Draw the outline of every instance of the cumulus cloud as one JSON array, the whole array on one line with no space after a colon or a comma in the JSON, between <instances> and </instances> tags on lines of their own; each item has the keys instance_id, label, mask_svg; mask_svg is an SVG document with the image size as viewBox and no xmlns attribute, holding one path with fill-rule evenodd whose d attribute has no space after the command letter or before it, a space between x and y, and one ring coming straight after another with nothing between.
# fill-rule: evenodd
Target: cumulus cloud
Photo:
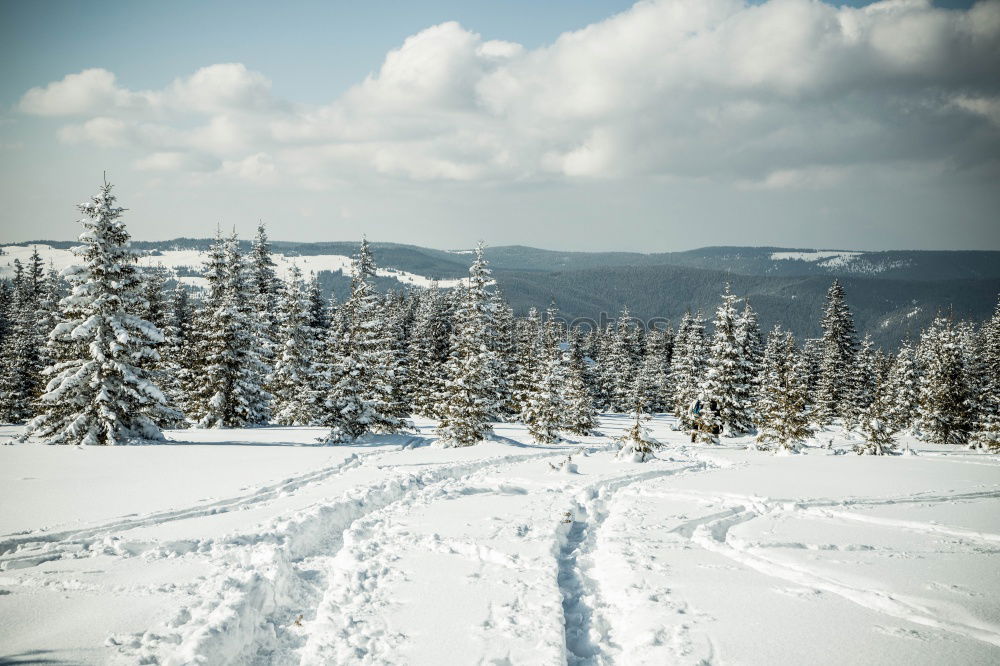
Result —
<instances>
[{"instance_id":1,"label":"cumulus cloud","mask_svg":"<svg viewBox=\"0 0 1000 666\"><path fill-rule=\"evenodd\" d=\"M997 100L1000 96L1000 0L986 0L964 11L938 9L927 0L888 0L860 8L840 7L810 0L771 0L760 5L737 0L663 0L640 2L628 10L531 51L511 42L490 41L452 21L425 29L388 53L380 69L325 106L305 107L274 98L268 78L237 63L207 66L159 91L132 91L119 87L110 71L90 69L25 93L18 108L29 114L90 116L89 120L60 129L62 140L109 146L130 144L147 153L141 168L167 170L214 163L224 175L259 183L289 182L310 188L368 173L413 180L533 180L659 176L718 180L749 189L827 188L841 182L852 165L882 163L976 164L996 159L1000 148Z\"/></svg>"},{"instance_id":2,"label":"cumulus cloud","mask_svg":"<svg viewBox=\"0 0 1000 666\"><path fill-rule=\"evenodd\" d=\"M84 115L147 106L150 100L144 93L134 93L119 87L114 74L104 69L95 68L68 75L59 81L53 82L44 87L33 88L25 93L18 104L18 108L25 113L44 116L61 116Z\"/></svg>"}]
</instances>

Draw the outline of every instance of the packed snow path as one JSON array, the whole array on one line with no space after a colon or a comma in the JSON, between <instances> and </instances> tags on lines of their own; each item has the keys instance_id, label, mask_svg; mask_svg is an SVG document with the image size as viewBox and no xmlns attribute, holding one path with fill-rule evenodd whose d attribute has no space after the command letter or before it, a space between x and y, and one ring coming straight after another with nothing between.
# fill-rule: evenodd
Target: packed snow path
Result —
<instances>
[{"instance_id":1,"label":"packed snow path","mask_svg":"<svg viewBox=\"0 0 1000 666\"><path fill-rule=\"evenodd\" d=\"M628 420L607 416L600 435L557 446L535 445L521 426L499 425L495 439L464 449L437 449L429 422L416 435L379 437L348 447L310 446L322 432L311 428L171 432L175 445L107 449L21 445L0 447L0 663L37 660L65 663L449 664L996 663L1000 660L1000 576L995 575L1000 538L1000 458L956 448L919 446L917 457L872 458L833 454L851 443L836 431L824 432L803 456L780 457L744 451L745 441L728 441L722 446L690 446L666 418L653 421L653 435L667 444L655 460L642 464L617 461L609 444Z\"/></svg>"}]
</instances>

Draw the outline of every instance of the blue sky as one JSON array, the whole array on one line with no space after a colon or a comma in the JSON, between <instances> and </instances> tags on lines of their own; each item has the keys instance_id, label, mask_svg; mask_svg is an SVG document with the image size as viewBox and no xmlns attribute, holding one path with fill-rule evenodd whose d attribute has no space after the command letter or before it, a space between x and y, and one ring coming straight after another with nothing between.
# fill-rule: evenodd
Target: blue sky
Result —
<instances>
[{"instance_id":1,"label":"blue sky","mask_svg":"<svg viewBox=\"0 0 1000 666\"><path fill-rule=\"evenodd\" d=\"M998 2L912 2L870 13L802 0L780 0L748 6L732 0L664 0L632 9L631 3L555 0L540 2L214 2L3 2L0 6L0 192L7 204L0 216L0 241L76 235L72 204L89 194L107 168L130 212L130 229L136 238L205 237L219 220L249 233L259 217L271 224L276 239L350 240L363 233L380 240L463 248L478 240L554 247L667 250L715 244L767 244L810 247L1000 247L997 198L1000 41Z\"/></svg>"}]
</instances>

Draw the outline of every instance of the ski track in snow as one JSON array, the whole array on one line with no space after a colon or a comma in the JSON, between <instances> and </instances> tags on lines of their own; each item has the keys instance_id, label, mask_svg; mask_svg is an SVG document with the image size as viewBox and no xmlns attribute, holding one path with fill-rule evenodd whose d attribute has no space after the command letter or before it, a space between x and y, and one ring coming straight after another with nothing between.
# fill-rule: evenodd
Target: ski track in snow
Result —
<instances>
[{"instance_id":1,"label":"ski track in snow","mask_svg":"<svg viewBox=\"0 0 1000 666\"><path fill-rule=\"evenodd\" d=\"M219 574L204 585L206 600L195 608L185 607L167 625L167 631L117 639L128 651L149 662L166 664L209 663L312 664L364 660L372 663L374 656L392 643L391 638L367 624L351 622L343 608L369 602L375 579L387 572L377 564L371 571L354 567L365 560L346 548L356 549L358 541L377 526L394 507L412 505L416 497L437 492L445 485L460 482L485 469L494 472L507 465L564 454L555 451L538 454L522 454L483 459L464 463L432 465L422 471L398 473L377 486L357 488L334 501L321 504L268 524L259 534L241 536L237 543L224 546L211 556L218 565L230 554L234 561L221 564ZM378 550L382 546L369 538L367 548ZM347 561L347 573L340 573Z\"/></svg>"},{"instance_id":2,"label":"ski track in snow","mask_svg":"<svg viewBox=\"0 0 1000 666\"><path fill-rule=\"evenodd\" d=\"M610 622L601 600L600 585L593 574L595 552L602 526L610 514L613 496L621 489L651 480L709 468L709 463L701 461L684 467L662 470L655 470L601 482L578 493L563 523L569 527L565 530L558 558L559 566L558 579L563 601L567 662L570 666L599 665L614 663L614 656L618 648L610 632Z\"/></svg>"},{"instance_id":3,"label":"ski track in snow","mask_svg":"<svg viewBox=\"0 0 1000 666\"><path fill-rule=\"evenodd\" d=\"M767 556L764 552L767 548L806 547L802 544L788 543L765 544L745 541L732 535L731 530L738 525L779 512L798 512L815 518L863 522L885 527L994 543L1000 542L1000 535L947 528L933 524L894 520L830 510L824 507L834 504L847 506L858 505L876 506L903 503L939 502L975 498L994 498L1000 495L996 491L939 496L918 495L893 498L854 499L836 503L828 500L817 500L814 504L802 501L777 501L748 496L715 497L727 503L741 502L722 511L685 522L673 530L697 545L771 577L778 578L804 587L833 593L870 610L898 619L938 629L981 641L1000 647L1000 626L982 621L958 608L946 608L941 604L875 589L852 585L809 566Z\"/></svg>"},{"instance_id":4,"label":"ski track in snow","mask_svg":"<svg viewBox=\"0 0 1000 666\"><path fill-rule=\"evenodd\" d=\"M22 535L7 535L0 540L0 571L29 567L64 557L72 557L85 551L92 550L98 545L114 552L136 551L150 544L123 544L112 535L137 528L161 525L169 522L194 518L244 509L296 491L306 486L321 482L363 464L369 457L384 455L386 451L356 453L337 464L288 478L278 483L262 487L251 493L187 508L158 512L134 518L121 518L88 528L53 532L34 532Z\"/></svg>"}]
</instances>

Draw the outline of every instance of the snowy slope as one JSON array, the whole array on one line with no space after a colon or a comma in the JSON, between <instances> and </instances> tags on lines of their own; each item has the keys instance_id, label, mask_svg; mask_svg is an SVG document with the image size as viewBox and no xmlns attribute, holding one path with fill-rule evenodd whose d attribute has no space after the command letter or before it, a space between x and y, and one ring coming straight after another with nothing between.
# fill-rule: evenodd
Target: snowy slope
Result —
<instances>
[{"instance_id":1,"label":"snowy slope","mask_svg":"<svg viewBox=\"0 0 1000 666\"><path fill-rule=\"evenodd\" d=\"M853 251L784 251L771 253L770 258L773 262L792 261L811 263L834 274L845 274L876 275L890 271L907 267L913 264L913 260L902 258L886 258L884 253L868 253Z\"/></svg>"},{"instance_id":2,"label":"snowy slope","mask_svg":"<svg viewBox=\"0 0 1000 666\"><path fill-rule=\"evenodd\" d=\"M995 573L1000 534L1000 459L960 449L920 446L916 457L872 458L832 454L850 444L835 430L823 433L804 456L778 457L744 451L739 439L718 447L690 446L665 417L653 422L653 434L669 446L646 464L618 462L607 445L626 420L605 416L602 436L558 446L535 446L520 425L499 425L494 440L461 450L433 447L432 424L421 421L419 435L373 438L356 446L310 447L322 431L308 428L170 432L173 445L106 449L13 445L0 450L0 659L41 658L74 663L442 664L887 663L893 664L996 663L1000 660L1000 578Z\"/></svg>"},{"instance_id":3,"label":"snowy slope","mask_svg":"<svg viewBox=\"0 0 1000 666\"><path fill-rule=\"evenodd\" d=\"M140 258L139 265L145 267L163 266L170 274L186 284L201 288L205 286L205 279L187 274L200 271L205 261L204 252L192 249L166 249ZM70 250L57 248L43 244L31 245L11 245L0 247L0 278L11 277L13 273L13 261L18 258L25 265L36 247L47 268L50 264L59 271L77 262ZM287 278L292 266L297 266L306 276L311 272L329 271L352 275L351 257L340 255L318 255L288 256L275 252L272 257L277 266L276 270L280 277ZM392 268L381 268L376 271L378 276L394 279L402 284L410 286L428 287L433 282L430 278L409 272ZM462 280L438 280L442 288L452 288L461 284Z\"/></svg>"}]
</instances>

